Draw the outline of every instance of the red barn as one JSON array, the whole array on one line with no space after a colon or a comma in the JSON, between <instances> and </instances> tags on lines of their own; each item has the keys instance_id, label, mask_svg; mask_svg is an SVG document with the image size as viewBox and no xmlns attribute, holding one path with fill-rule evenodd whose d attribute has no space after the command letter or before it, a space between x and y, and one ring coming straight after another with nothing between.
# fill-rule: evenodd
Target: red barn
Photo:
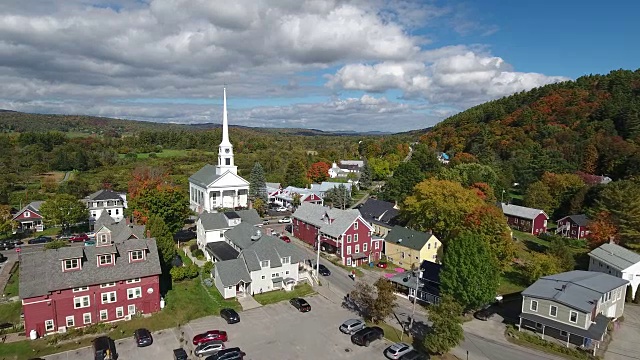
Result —
<instances>
[{"instance_id":1,"label":"red barn","mask_svg":"<svg viewBox=\"0 0 640 360\"><path fill-rule=\"evenodd\" d=\"M580 214L578 215L572 215L561 218L557 222L558 227L556 233L562 236L577 239L581 239L585 238L589 233L587 228L588 222L588 217L584 214Z\"/></svg>"},{"instance_id":2,"label":"red barn","mask_svg":"<svg viewBox=\"0 0 640 360\"><path fill-rule=\"evenodd\" d=\"M25 325L25 331L28 337L34 330L38 337L72 328L82 327L101 322L110 322L130 319L132 315L140 313L149 314L160 310L159 276L161 272L159 257L155 239L134 238L131 224L113 224L108 229L105 225L96 233L96 246L73 246L42 251L24 252L20 255L20 278L19 291L22 301ZM128 234L126 240L118 242L119 233Z\"/></svg>"},{"instance_id":3,"label":"red barn","mask_svg":"<svg viewBox=\"0 0 640 360\"><path fill-rule=\"evenodd\" d=\"M358 266L362 264L380 259L383 249L383 239L372 239L372 227L361 216L358 210L352 209L342 210L309 203L303 203L292 216L293 220L293 235L303 241L315 247L319 237L321 249L330 252L335 252L342 260L343 265L350 266Z\"/></svg>"},{"instance_id":4,"label":"red barn","mask_svg":"<svg viewBox=\"0 0 640 360\"><path fill-rule=\"evenodd\" d=\"M531 208L510 204L506 204L502 203L501 206L504 214L507 218L507 222L510 227L517 230L535 235L546 232L547 228L547 222L549 218L547 214L543 210Z\"/></svg>"}]
</instances>

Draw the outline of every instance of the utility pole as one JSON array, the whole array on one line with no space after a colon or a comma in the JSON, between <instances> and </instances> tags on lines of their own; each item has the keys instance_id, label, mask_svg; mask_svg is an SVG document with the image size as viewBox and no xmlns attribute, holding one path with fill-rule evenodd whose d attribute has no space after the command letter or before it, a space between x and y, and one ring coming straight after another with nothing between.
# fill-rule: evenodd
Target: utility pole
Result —
<instances>
[{"instance_id":1,"label":"utility pole","mask_svg":"<svg viewBox=\"0 0 640 360\"><path fill-rule=\"evenodd\" d=\"M321 246L319 245L321 244L320 237L320 232L318 228L317 243L317 249L316 268L316 279L320 284L319 277L319 270L320 250Z\"/></svg>"},{"instance_id":2,"label":"utility pole","mask_svg":"<svg viewBox=\"0 0 640 360\"><path fill-rule=\"evenodd\" d=\"M410 320L408 327L408 331L411 331L412 326L414 321L415 311L417 299L417 292L419 287L419 283L421 275L421 271L417 271L416 282L414 297L412 307L412 312ZM404 333L404 329L401 334L400 341L402 341ZM415 276L416 272L414 272Z\"/></svg>"}]
</instances>

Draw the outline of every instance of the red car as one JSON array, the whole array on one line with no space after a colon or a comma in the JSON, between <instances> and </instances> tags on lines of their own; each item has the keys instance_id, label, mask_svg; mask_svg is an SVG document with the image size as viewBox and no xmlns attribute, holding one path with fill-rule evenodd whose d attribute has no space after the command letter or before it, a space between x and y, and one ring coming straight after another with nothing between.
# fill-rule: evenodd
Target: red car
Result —
<instances>
[{"instance_id":1,"label":"red car","mask_svg":"<svg viewBox=\"0 0 640 360\"><path fill-rule=\"evenodd\" d=\"M280 239L287 243L290 243L291 241L291 240L288 236L284 235L280 237Z\"/></svg>"},{"instance_id":2,"label":"red car","mask_svg":"<svg viewBox=\"0 0 640 360\"><path fill-rule=\"evenodd\" d=\"M226 331L218 330L211 330L204 333L199 334L194 337L192 341L193 345L197 345L208 342L214 340L218 340L226 342L228 338Z\"/></svg>"},{"instance_id":3,"label":"red car","mask_svg":"<svg viewBox=\"0 0 640 360\"><path fill-rule=\"evenodd\" d=\"M387 263L385 262L379 262L377 265L377 267L385 269L387 268Z\"/></svg>"},{"instance_id":4,"label":"red car","mask_svg":"<svg viewBox=\"0 0 640 360\"><path fill-rule=\"evenodd\" d=\"M72 236L69 238L69 242L84 242L89 240L89 237L84 233L80 234L76 234Z\"/></svg>"}]
</instances>

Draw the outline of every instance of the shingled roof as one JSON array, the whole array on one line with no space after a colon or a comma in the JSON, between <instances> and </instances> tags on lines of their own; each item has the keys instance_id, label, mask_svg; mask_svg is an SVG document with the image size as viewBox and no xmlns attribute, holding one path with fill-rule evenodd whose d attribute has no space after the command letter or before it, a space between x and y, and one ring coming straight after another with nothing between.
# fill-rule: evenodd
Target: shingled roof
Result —
<instances>
[{"instance_id":1,"label":"shingled roof","mask_svg":"<svg viewBox=\"0 0 640 360\"><path fill-rule=\"evenodd\" d=\"M438 240L433 234L413 230L400 226L395 225L390 231L385 238L385 241L401 246L412 249L420 251L431 239Z\"/></svg>"},{"instance_id":2,"label":"shingled roof","mask_svg":"<svg viewBox=\"0 0 640 360\"><path fill-rule=\"evenodd\" d=\"M370 198L358 207L358 210L364 219L371 223L373 223L387 227L393 226L399 214L399 210L395 208L395 204L390 202Z\"/></svg>"},{"instance_id":3,"label":"shingled roof","mask_svg":"<svg viewBox=\"0 0 640 360\"><path fill-rule=\"evenodd\" d=\"M45 295L54 291L118 281L161 274L160 262L155 239L140 239L131 244L118 244L108 247L65 247L58 249L44 249L40 251L28 252L21 254L20 265L19 294L22 299ZM82 270L62 272L61 267L61 259L75 258L80 256L82 263ZM116 260L115 265L98 267L96 259L99 253L104 253L105 249L116 253ZM146 248L146 260L129 263L128 251L132 246L136 248L142 247L142 242Z\"/></svg>"},{"instance_id":4,"label":"shingled roof","mask_svg":"<svg viewBox=\"0 0 640 360\"><path fill-rule=\"evenodd\" d=\"M263 223L259 215L255 209L246 209L244 210L239 210L220 213L217 212L213 213L203 212L199 218L201 221L204 230L214 230L227 229L231 227L229 224L229 219L235 219L240 218L242 223L248 224L253 226Z\"/></svg>"},{"instance_id":5,"label":"shingled roof","mask_svg":"<svg viewBox=\"0 0 640 360\"><path fill-rule=\"evenodd\" d=\"M606 243L589 252L589 256L611 266L617 270L622 271L640 262L640 254L634 252L616 244Z\"/></svg>"},{"instance_id":6,"label":"shingled roof","mask_svg":"<svg viewBox=\"0 0 640 360\"><path fill-rule=\"evenodd\" d=\"M190 177L189 178L189 182L190 182L205 188L216 180L221 176L216 173L216 167L207 163L206 165L199 170Z\"/></svg>"},{"instance_id":7,"label":"shingled roof","mask_svg":"<svg viewBox=\"0 0 640 360\"><path fill-rule=\"evenodd\" d=\"M91 194L84 199L85 201L102 200L100 201L107 200L123 200L122 196L121 194L111 190L107 189L102 189Z\"/></svg>"},{"instance_id":8,"label":"shingled roof","mask_svg":"<svg viewBox=\"0 0 640 360\"><path fill-rule=\"evenodd\" d=\"M310 203L303 203L292 215L292 217L306 223L311 224L319 228L321 232L333 237L337 237L343 234L360 216L360 212L355 209L351 209L343 210ZM328 219L333 219L330 223ZM368 223L364 222L369 226Z\"/></svg>"},{"instance_id":9,"label":"shingled roof","mask_svg":"<svg viewBox=\"0 0 640 360\"><path fill-rule=\"evenodd\" d=\"M588 225L588 217L584 214L579 214L577 215L570 215L558 220L559 221L566 219L569 219L578 226L585 227Z\"/></svg>"}]
</instances>

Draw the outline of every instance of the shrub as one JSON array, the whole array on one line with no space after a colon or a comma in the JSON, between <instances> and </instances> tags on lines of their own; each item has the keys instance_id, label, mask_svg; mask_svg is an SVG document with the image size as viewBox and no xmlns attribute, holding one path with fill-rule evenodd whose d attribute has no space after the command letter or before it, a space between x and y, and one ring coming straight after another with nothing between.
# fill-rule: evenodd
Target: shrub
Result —
<instances>
[{"instance_id":1,"label":"shrub","mask_svg":"<svg viewBox=\"0 0 640 360\"><path fill-rule=\"evenodd\" d=\"M506 332L509 337L516 339L520 342L528 343L533 345L537 348L547 349L549 351L570 356L573 358L587 360L598 359L587 352L557 344L543 339L537 335L529 333L525 331L520 332L512 325L508 325Z\"/></svg>"},{"instance_id":2,"label":"shrub","mask_svg":"<svg viewBox=\"0 0 640 360\"><path fill-rule=\"evenodd\" d=\"M633 303L638 304L640 304L640 291L636 291L635 299L634 297Z\"/></svg>"},{"instance_id":3,"label":"shrub","mask_svg":"<svg viewBox=\"0 0 640 360\"><path fill-rule=\"evenodd\" d=\"M197 277L199 273L199 269L198 266L192 263L193 264L190 264L185 267L183 267L184 271L184 277L190 279Z\"/></svg>"},{"instance_id":4,"label":"shrub","mask_svg":"<svg viewBox=\"0 0 640 360\"><path fill-rule=\"evenodd\" d=\"M153 152L151 153L149 153L148 157L151 158L157 158L157 154Z\"/></svg>"},{"instance_id":5,"label":"shrub","mask_svg":"<svg viewBox=\"0 0 640 360\"><path fill-rule=\"evenodd\" d=\"M44 247L47 249L57 249L68 246L68 244L66 241L62 240L56 240L46 243Z\"/></svg>"},{"instance_id":6,"label":"shrub","mask_svg":"<svg viewBox=\"0 0 640 360\"><path fill-rule=\"evenodd\" d=\"M195 243L194 243L189 246L189 249L193 256L193 252L197 250L198 250L198 245Z\"/></svg>"},{"instance_id":7,"label":"shrub","mask_svg":"<svg viewBox=\"0 0 640 360\"><path fill-rule=\"evenodd\" d=\"M208 275L210 275L212 270L214 266L213 262L209 261L208 261L203 265L202 270L203 274Z\"/></svg>"},{"instance_id":8,"label":"shrub","mask_svg":"<svg viewBox=\"0 0 640 360\"><path fill-rule=\"evenodd\" d=\"M200 260L204 259L204 252L200 249L196 249L196 250L192 252L192 256Z\"/></svg>"},{"instance_id":9,"label":"shrub","mask_svg":"<svg viewBox=\"0 0 640 360\"><path fill-rule=\"evenodd\" d=\"M170 270L171 280L175 282L184 280L186 275L185 276L185 271L186 267L174 267Z\"/></svg>"}]
</instances>

